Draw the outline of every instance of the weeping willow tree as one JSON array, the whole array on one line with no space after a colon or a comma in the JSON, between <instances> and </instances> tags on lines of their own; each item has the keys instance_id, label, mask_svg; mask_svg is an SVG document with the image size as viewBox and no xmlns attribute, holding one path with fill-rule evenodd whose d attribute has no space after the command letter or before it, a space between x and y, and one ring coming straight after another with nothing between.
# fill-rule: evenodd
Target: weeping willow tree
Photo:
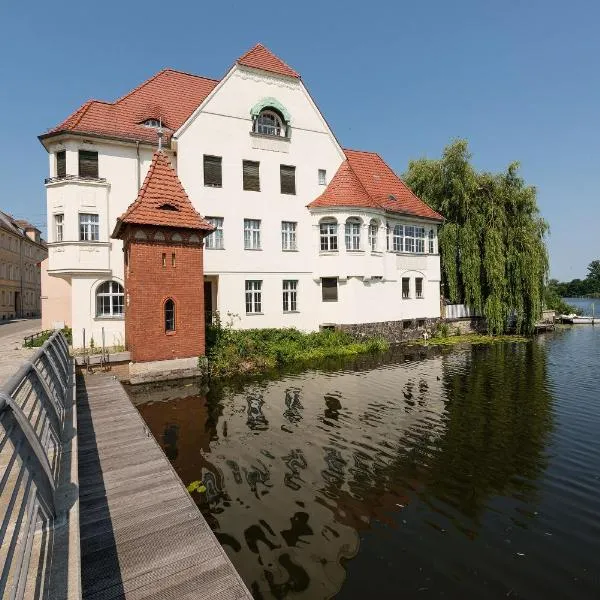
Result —
<instances>
[{"instance_id":1,"label":"weeping willow tree","mask_svg":"<svg viewBox=\"0 0 600 600\"><path fill-rule=\"evenodd\" d=\"M548 258L545 242L548 225L540 215L537 205L535 188L527 185L518 173L519 163L512 163L504 172L496 174L476 171L470 163L470 156L466 140L457 140L445 148L442 158L438 160L422 159L411 161L405 180L415 193L446 218L439 231L439 247L445 296L453 303L464 303L481 312L487 319L489 331L495 335L505 332L509 316L515 316L517 332L531 333L542 311L545 283L548 271Z\"/></svg>"}]
</instances>

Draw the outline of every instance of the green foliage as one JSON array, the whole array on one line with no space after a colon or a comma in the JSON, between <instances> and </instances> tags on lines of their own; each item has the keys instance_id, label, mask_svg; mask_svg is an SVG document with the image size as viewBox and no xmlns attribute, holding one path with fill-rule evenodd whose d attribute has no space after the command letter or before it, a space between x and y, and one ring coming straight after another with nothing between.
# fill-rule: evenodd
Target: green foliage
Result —
<instances>
[{"instance_id":1,"label":"green foliage","mask_svg":"<svg viewBox=\"0 0 600 600\"><path fill-rule=\"evenodd\" d=\"M545 241L548 225L541 217L537 206L535 187L527 186L518 173L518 163L512 163L504 172L496 174L476 171L470 162L467 141L458 140L446 147L441 160L421 159L411 162L404 179L414 192L446 218L439 231L439 246L445 296L453 303L464 303L483 313L487 320L490 333L500 334L506 331L509 316L515 314L517 333L531 333L542 312L544 296L544 286L548 269L548 259Z\"/></svg>"},{"instance_id":2,"label":"green foliage","mask_svg":"<svg viewBox=\"0 0 600 600\"><path fill-rule=\"evenodd\" d=\"M587 296L600 297L600 260L594 260L587 266L588 274L584 280L577 278L567 282L559 282L555 279L550 280L549 287L553 288L560 297L574 297Z\"/></svg>"},{"instance_id":3,"label":"green foliage","mask_svg":"<svg viewBox=\"0 0 600 600\"><path fill-rule=\"evenodd\" d=\"M198 480L192 482L187 486L187 490L190 494L196 491L199 493L205 493L207 488L204 485L202 481Z\"/></svg>"},{"instance_id":4,"label":"green foliage","mask_svg":"<svg viewBox=\"0 0 600 600\"><path fill-rule=\"evenodd\" d=\"M546 308L556 311L559 314L568 314L577 313L577 309L576 307L565 302L560 294L557 280L550 280L546 286L544 298Z\"/></svg>"},{"instance_id":5,"label":"green foliage","mask_svg":"<svg viewBox=\"0 0 600 600\"><path fill-rule=\"evenodd\" d=\"M473 334L462 334L457 330L453 336L438 336L425 340L420 339L409 342L408 345L429 346L453 346L461 344L480 345L496 344L502 342L529 342L531 338L518 335L497 335L493 336L489 335Z\"/></svg>"},{"instance_id":6,"label":"green foliage","mask_svg":"<svg viewBox=\"0 0 600 600\"><path fill-rule=\"evenodd\" d=\"M345 356L350 356L366 353L382 352L389 349L389 344L381 338L377 337L358 339L349 334L338 330L304 333L292 328L236 330L231 325L234 316L230 315L229 323L224 326L218 316L207 330L207 352L210 375L214 377L227 377L239 374L265 371L287 365Z\"/></svg>"},{"instance_id":7,"label":"green foliage","mask_svg":"<svg viewBox=\"0 0 600 600\"><path fill-rule=\"evenodd\" d=\"M47 341L54 332L54 330L49 330L41 332L43 333L32 340L33 339L28 339L24 342L23 347L31 348L40 347ZM68 344L71 345L72 343L72 328L66 327L61 330L66 339Z\"/></svg>"}]
</instances>

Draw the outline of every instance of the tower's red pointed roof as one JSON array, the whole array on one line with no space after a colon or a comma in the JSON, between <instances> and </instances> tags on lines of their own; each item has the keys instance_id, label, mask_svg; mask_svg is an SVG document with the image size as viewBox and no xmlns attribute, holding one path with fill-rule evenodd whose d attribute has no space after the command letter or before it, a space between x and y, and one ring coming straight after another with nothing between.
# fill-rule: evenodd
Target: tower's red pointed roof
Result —
<instances>
[{"instance_id":1,"label":"tower's red pointed roof","mask_svg":"<svg viewBox=\"0 0 600 600\"><path fill-rule=\"evenodd\" d=\"M300 78L300 75L263 45L258 43L251 49L237 60L237 63L241 65L295 78Z\"/></svg>"},{"instance_id":2,"label":"tower's red pointed roof","mask_svg":"<svg viewBox=\"0 0 600 600\"><path fill-rule=\"evenodd\" d=\"M417 216L442 221L443 217L415 195L410 189L376 153L345 149L346 160L340 166L334 177L323 193L307 206L311 208L348 207L377 208L393 213Z\"/></svg>"},{"instance_id":3,"label":"tower's red pointed roof","mask_svg":"<svg viewBox=\"0 0 600 600\"><path fill-rule=\"evenodd\" d=\"M168 158L162 151L156 151L142 187L139 192L137 198L128 208L125 213L118 218L113 237L117 237L124 224L152 225L210 231L214 229L194 208Z\"/></svg>"}]
</instances>

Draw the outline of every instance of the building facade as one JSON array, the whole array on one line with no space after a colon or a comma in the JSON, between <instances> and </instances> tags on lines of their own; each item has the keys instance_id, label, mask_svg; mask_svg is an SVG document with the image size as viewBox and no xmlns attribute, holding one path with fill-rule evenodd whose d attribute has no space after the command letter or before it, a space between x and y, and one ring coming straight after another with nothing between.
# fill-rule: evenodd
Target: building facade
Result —
<instances>
[{"instance_id":1,"label":"building facade","mask_svg":"<svg viewBox=\"0 0 600 600\"><path fill-rule=\"evenodd\" d=\"M40 230L26 221L15 219L9 215L0 211L0 320L8 320L14 318L39 316L41 312L41 264L47 255L47 249L45 243L40 236Z\"/></svg>"},{"instance_id":2,"label":"building facade","mask_svg":"<svg viewBox=\"0 0 600 600\"><path fill-rule=\"evenodd\" d=\"M238 59L222 79L214 80L166 69L112 104L90 100L58 126L40 137L49 155L50 177L46 180L49 240L48 283L48 311L44 323L68 322L74 329L74 344L80 345L83 329L97 337L103 327L109 344L124 343L124 312L108 310L98 291L109 280L120 294L124 281L122 241L109 239L117 218L137 196L157 144L159 131L164 132L164 149L195 209L212 224L215 230L205 241L203 290L205 309L240 328L289 327L313 331L325 326L435 319L439 316L440 268L436 232L443 218L415 196L376 153L342 149L297 73L260 44Z\"/></svg>"}]
</instances>

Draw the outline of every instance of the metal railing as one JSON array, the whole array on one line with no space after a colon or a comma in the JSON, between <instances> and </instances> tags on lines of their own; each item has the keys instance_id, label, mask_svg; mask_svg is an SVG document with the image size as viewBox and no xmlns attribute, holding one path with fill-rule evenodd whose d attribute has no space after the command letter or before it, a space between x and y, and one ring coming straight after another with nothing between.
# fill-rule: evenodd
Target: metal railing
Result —
<instances>
[{"instance_id":1,"label":"metal railing","mask_svg":"<svg viewBox=\"0 0 600 600\"><path fill-rule=\"evenodd\" d=\"M71 598L80 596L80 585L68 584L72 578L69 563L73 560L79 565L78 537L76 544L69 542L78 526L78 503L75 399L74 394L74 369L65 337L56 331L19 369L0 389L0 597L14 599L47 597L50 588L52 598Z\"/></svg>"},{"instance_id":2,"label":"metal railing","mask_svg":"<svg viewBox=\"0 0 600 600\"><path fill-rule=\"evenodd\" d=\"M40 338L45 335L51 334L51 330L43 330L41 331L24 337L24 346L31 348L36 346L35 342Z\"/></svg>"},{"instance_id":3,"label":"metal railing","mask_svg":"<svg viewBox=\"0 0 600 600\"><path fill-rule=\"evenodd\" d=\"M48 177L44 179L44 184L54 183L62 181L76 181L87 182L106 183L106 178L94 177L90 177L75 175L65 175L61 176L53 177Z\"/></svg>"}]
</instances>

